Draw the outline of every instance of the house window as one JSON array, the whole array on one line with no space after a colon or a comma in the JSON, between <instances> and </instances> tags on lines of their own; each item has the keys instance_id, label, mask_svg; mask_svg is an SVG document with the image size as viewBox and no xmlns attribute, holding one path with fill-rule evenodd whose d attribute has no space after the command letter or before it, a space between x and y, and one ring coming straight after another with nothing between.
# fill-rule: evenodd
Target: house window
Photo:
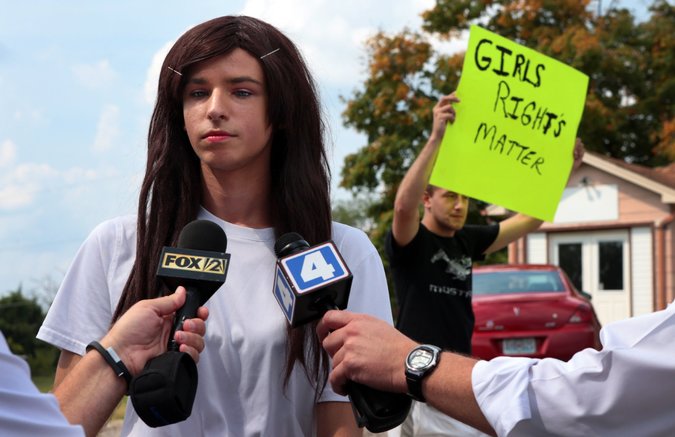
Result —
<instances>
[{"instance_id":1,"label":"house window","mask_svg":"<svg viewBox=\"0 0 675 437\"><path fill-rule=\"evenodd\" d=\"M559 266L565 271L573 284L578 290L582 290L582 243L560 243L558 247Z\"/></svg>"},{"instance_id":2,"label":"house window","mask_svg":"<svg viewBox=\"0 0 675 437\"><path fill-rule=\"evenodd\" d=\"M624 264L623 259L623 241L601 241L598 243L599 257L599 290L623 290L624 286L623 281L624 275L623 268Z\"/></svg>"}]
</instances>

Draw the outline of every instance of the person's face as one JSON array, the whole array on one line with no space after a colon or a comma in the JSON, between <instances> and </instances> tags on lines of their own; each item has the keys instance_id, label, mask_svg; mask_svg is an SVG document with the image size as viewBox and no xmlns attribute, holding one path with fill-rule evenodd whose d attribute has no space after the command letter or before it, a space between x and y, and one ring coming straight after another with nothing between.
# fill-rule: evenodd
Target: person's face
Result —
<instances>
[{"instance_id":1,"label":"person's face","mask_svg":"<svg viewBox=\"0 0 675 437\"><path fill-rule=\"evenodd\" d=\"M439 188L435 188L431 193L425 193L424 200L425 215L429 215L430 220L434 229L429 229L435 232L442 234L453 233L464 226L468 213L469 199L465 196L454 192Z\"/></svg>"},{"instance_id":2,"label":"person's face","mask_svg":"<svg viewBox=\"0 0 675 437\"><path fill-rule=\"evenodd\" d=\"M242 49L236 49L228 54L207 60L195 65L189 75L183 95L183 112L186 131L191 144L201 163L203 171L208 171L215 174L240 170L256 172L269 172L271 126L267 119L267 93L263 71L257 60Z\"/></svg>"}]
</instances>

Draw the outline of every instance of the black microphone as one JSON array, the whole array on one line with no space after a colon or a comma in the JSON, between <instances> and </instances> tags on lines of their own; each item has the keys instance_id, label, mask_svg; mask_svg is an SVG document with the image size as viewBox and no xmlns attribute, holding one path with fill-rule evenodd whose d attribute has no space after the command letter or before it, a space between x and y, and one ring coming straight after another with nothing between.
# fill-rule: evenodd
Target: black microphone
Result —
<instances>
[{"instance_id":1,"label":"black microphone","mask_svg":"<svg viewBox=\"0 0 675 437\"><path fill-rule=\"evenodd\" d=\"M290 325L294 327L321 318L328 309L344 309L347 305L353 277L337 248L331 240L311 247L299 234L293 232L282 235L275 243L275 253L278 259L273 289L274 294ZM407 416L411 406L411 398L404 394L380 391L364 385L348 381L346 388L350 399L358 427L365 427L373 433L385 432L401 424Z\"/></svg>"},{"instance_id":2,"label":"black microphone","mask_svg":"<svg viewBox=\"0 0 675 437\"><path fill-rule=\"evenodd\" d=\"M183 306L176 312L174 324L167 349L177 351L179 347L173 338L174 331L182 329L183 322L187 319L196 317L197 309L205 303L225 281L229 262L230 255L225 253L227 245L227 239L225 233L219 225L208 220L194 220L186 225L180 233L177 248L171 247L164 247L160 258L157 275L172 292L180 285L186 287L186 300Z\"/></svg>"},{"instance_id":3,"label":"black microphone","mask_svg":"<svg viewBox=\"0 0 675 437\"><path fill-rule=\"evenodd\" d=\"M205 303L224 282L229 264L230 255L225 253L227 242L226 235L220 226L207 220L195 220L184 227L179 236L178 247L163 247L157 274L172 292L181 284L186 288L186 302L176 313L166 352L148 361L140 374L133 378L129 390L129 394L134 408L139 417L150 427L159 427L182 421L190 416L196 393L198 378L196 364L189 354L178 351L179 347L173 338L175 331L181 329L185 320L196 317L197 309Z\"/></svg>"}]
</instances>

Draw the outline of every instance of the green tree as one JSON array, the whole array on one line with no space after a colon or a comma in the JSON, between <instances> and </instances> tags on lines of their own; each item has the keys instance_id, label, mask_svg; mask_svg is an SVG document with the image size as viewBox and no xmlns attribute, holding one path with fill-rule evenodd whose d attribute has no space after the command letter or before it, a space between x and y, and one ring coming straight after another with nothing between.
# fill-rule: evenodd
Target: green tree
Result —
<instances>
[{"instance_id":1,"label":"green tree","mask_svg":"<svg viewBox=\"0 0 675 437\"><path fill-rule=\"evenodd\" d=\"M579 132L589 150L646 165L662 165L675 157L675 122L673 118L675 95L675 37L672 31L675 26L675 8L663 0L654 1L649 21L638 23L627 9L610 9L598 17L589 9L587 0L437 0L435 6L423 14L423 28L419 32L406 29L394 35L378 33L367 42L368 75L363 85L345 100L347 106L343 114L344 124L366 135L367 145L345 158L340 185L358 195L379 190L379 198L369 206L369 214L376 225L369 234L381 251L384 233L390 227L394 197L399 183L428 137L432 121L432 107L440 96L457 88L461 72L464 54L448 55L436 52L430 42L431 34L446 39L454 39L473 23L479 22L488 29L572 66L589 75L590 80L585 109ZM471 221L480 222L483 218L474 211Z\"/></svg>"},{"instance_id":2,"label":"green tree","mask_svg":"<svg viewBox=\"0 0 675 437\"><path fill-rule=\"evenodd\" d=\"M370 217L369 212L370 207L373 203L372 199L366 196L361 196L350 200L342 199L334 201L332 207L332 217L335 221L355 227L362 230L367 233L374 227L374 223Z\"/></svg>"},{"instance_id":3,"label":"green tree","mask_svg":"<svg viewBox=\"0 0 675 437\"><path fill-rule=\"evenodd\" d=\"M36 339L36 335L45 315L36 298L28 298L23 295L21 287L0 298L0 329L5 337L12 352L26 358L34 375L41 375L53 372L57 354L57 350L50 346Z\"/></svg>"}]
</instances>

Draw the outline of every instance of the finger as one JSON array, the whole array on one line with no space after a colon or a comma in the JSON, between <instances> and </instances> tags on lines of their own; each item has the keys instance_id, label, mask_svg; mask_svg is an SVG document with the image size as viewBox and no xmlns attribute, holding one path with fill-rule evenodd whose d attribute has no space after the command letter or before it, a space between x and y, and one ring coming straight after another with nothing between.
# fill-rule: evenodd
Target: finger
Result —
<instances>
[{"instance_id":1,"label":"finger","mask_svg":"<svg viewBox=\"0 0 675 437\"><path fill-rule=\"evenodd\" d=\"M343 396L347 395L346 386L347 379L344 373L344 368L341 366L334 367L329 376L329 380L332 388L336 393Z\"/></svg>"},{"instance_id":2,"label":"finger","mask_svg":"<svg viewBox=\"0 0 675 437\"><path fill-rule=\"evenodd\" d=\"M198 318L189 319L185 320L182 326L182 330L188 332L194 333L202 336L206 333L206 325L204 320Z\"/></svg>"},{"instance_id":3,"label":"finger","mask_svg":"<svg viewBox=\"0 0 675 437\"><path fill-rule=\"evenodd\" d=\"M193 333L184 331L175 331L174 338L178 344L186 346L193 349L199 353L199 352L203 351L205 344L203 336L198 334Z\"/></svg>"},{"instance_id":4,"label":"finger","mask_svg":"<svg viewBox=\"0 0 675 437\"><path fill-rule=\"evenodd\" d=\"M209 311L207 307L202 307L204 306L200 307L199 307L197 311L197 317L204 321L206 321L207 320L209 315Z\"/></svg>"},{"instance_id":5,"label":"finger","mask_svg":"<svg viewBox=\"0 0 675 437\"><path fill-rule=\"evenodd\" d=\"M188 354L191 356L195 363L199 363L199 352L195 349L191 347L184 344L181 344L178 351L183 352Z\"/></svg>"},{"instance_id":6,"label":"finger","mask_svg":"<svg viewBox=\"0 0 675 437\"><path fill-rule=\"evenodd\" d=\"M439 100L439 103L442 104L456 103L460 102L460 99L456 96L456 92L452 92L451 94L442 96Z\"/></svg>"},{"instance_id":7,"label":"finger","mask_svg":"<svg viewBox=\"0 0 675 437\"><path fill-rule=\"evenodd\" d=\"M439 116L448 115L452 114L453 116L455 114L455 110L453 106L451 105L442 105L444 106L439 106L437 109L437 115Z\"/></svg>"},{"instance_id":8,"label":"finger","mask_svg":"<svg viewBox=\"0 0 675 437\"><path fill-rule=\"evenodd\" d=\"M342 330L337 330L330 333L330 335L326 336L322 342L322 346L331 358L335 359L335 354L340 351L344 343L344 339L342 334Z\"/></svg>"},{"instance_id":9,"label":"finger","mask_svg":"<svg viewBox=\"0 0 675 437\"><path fill-rule=\"evenodd\" d=\"M347 324L350 319L350 315L353 314L348 311L331 310L326 312L317 325L316 331L320 341L323 341L331 331L337 330Z\"/></svg>"}]
</instances>

